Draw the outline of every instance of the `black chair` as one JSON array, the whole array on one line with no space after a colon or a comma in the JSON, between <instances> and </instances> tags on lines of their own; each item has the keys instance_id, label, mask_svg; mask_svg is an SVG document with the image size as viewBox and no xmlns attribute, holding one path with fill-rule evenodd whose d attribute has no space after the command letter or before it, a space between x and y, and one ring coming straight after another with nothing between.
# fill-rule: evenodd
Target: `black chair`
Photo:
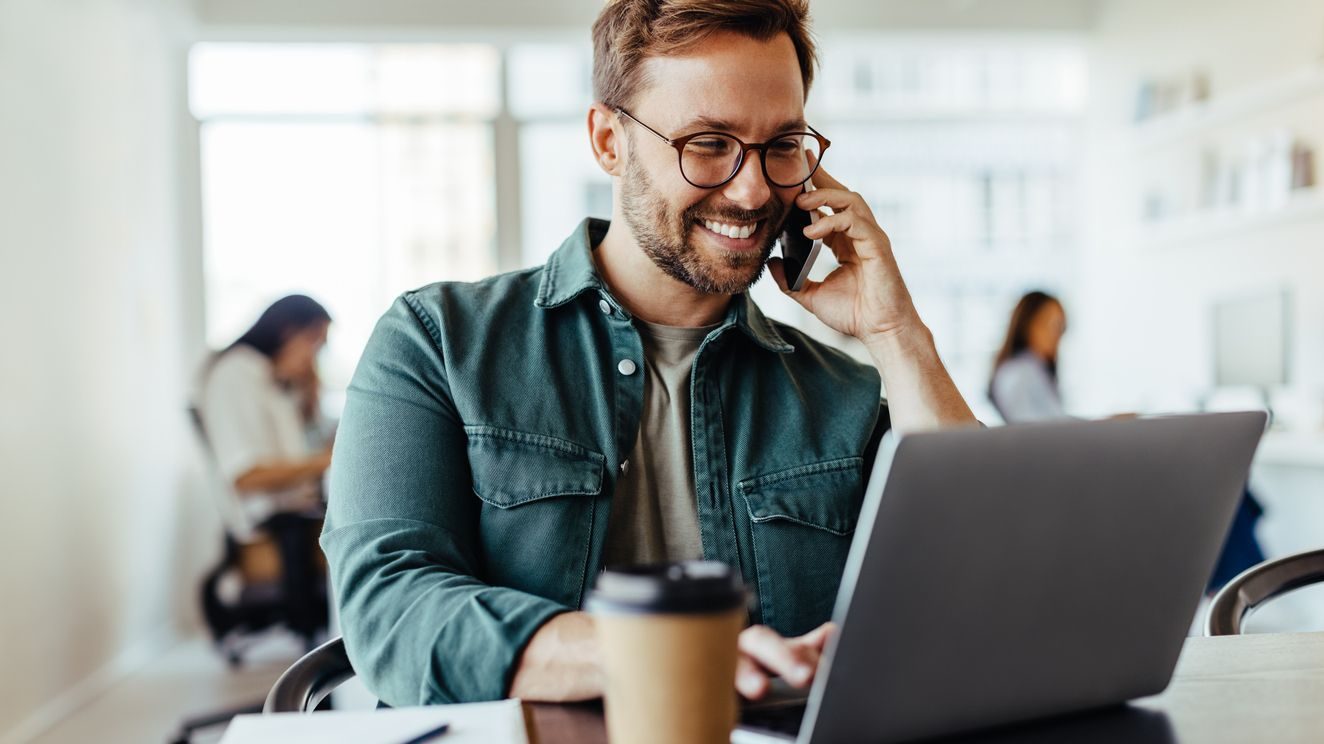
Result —
<instances>
[{"instance_id":1,"label":"black chair","mask_svg":"<svg viewBox=\"0 0 1324 744\"><path fill-rule=\"evenodd\" d=\"M306 649L314 649L317 638L328 628L329 608L325 579L313 562L317 528L321 521L316 516L298 515L280 515L265 523L262 529L273 538L278 548L281 566L281 580L266 582L242 583L236 598L226 599L221 586L228 578L240 573L243 546L232 534L225 533L222 558L205 576L198 588L203 617L216 647L232 668L242 664L244 652L264 630L279 626L287 627L301 638ZM168 739L171 744L190 744L194 732L225 724L235 716L263 712L262 701L186 718ZM215 476L216 463L201 415L196 407L189 407L188 412L196 434Z\"/></svg>"},{"instance_id":2,"label":"black chair","mask_svg":"<svg viewBox=\"0 0 1324 744\"><path fill-rule=\"evenodd\" d=\"M1237 635L1242 632L1243 621L1249 613L1270 600L1295 589L1324 581L1324 548L1265 562L1244 571L1221 589L1212 601L1206 620L1205 636Z\"/></svg>"},{"instance_id":3,"label":"black chair","mask_svg":"<svg viewBox=\"0 0 1324 744\"><path fill-rule=\"evenodd\" d=\"M243 544L227 531L221 559L204 578L200 586L200 600L204 619L216 645L233 667L241 664L244 641L264 629L278 625L287 627L303 639L306 651L314 648L318 637L327 627L329 611L325 581L313 561L320 515L281 514L267 521L259 530L274 541L279 550L280 580L242 584L237 598L228 600L222 596L221 585L227 578L240 572ZM200 410L190 406L188 412L198 440L205 452L214 478L219 479L219 472Z\"/></svg>"},{"instance_id":4,"label":"black chair","mask_svg":"<svg viewBox=\"0 0 1324 744\"><path fill-rule=\"evenodd\" d=\"M307 653L284 672L269 691L262 713L311 712L319 707L335 688L356 675L347 655L342 637L337 637Z\"/></svg>"}]
</instances>

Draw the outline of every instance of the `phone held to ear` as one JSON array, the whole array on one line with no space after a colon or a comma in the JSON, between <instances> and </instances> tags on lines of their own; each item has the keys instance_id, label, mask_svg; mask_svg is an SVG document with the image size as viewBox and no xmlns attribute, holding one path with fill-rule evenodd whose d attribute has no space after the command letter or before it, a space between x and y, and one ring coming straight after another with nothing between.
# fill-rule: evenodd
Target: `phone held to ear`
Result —
<instances>
[{"instance_id":1,"label":"phone held to ear","mask_svg":"<svg viewBox=\"0 0 1324 744\"><path fill-rule=\"evenodd\" d=\"M822 247L822 241L806 237L803 232L804 228L816 222L819 216L818 210L806 211L792 204L780 231L779 240L783 262L783 266L788 288L792 291L800 291L804 284ZM803 190L807 192L815 190L812 181L807 181Z\"/></svg>"}]
</instances>

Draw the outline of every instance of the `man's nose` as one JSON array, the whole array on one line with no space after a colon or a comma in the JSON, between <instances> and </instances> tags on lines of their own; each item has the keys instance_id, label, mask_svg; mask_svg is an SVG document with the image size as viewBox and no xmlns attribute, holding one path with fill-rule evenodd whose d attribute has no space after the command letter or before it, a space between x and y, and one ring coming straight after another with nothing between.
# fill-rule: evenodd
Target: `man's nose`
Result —
<instances>
[{"instance_id":1,"label":"man's nose","mask_svg":"<svg viewBox=\"0 0 1324 744\"><path fill-rule=\"evenodd\" d=\"M755 151L750 151L733 179L724 186L723 195L733 203L743 208L753 210L763 207L771 197L771 189L764 175L761 160L761 155Z\"/></svg>"}]
</instances>

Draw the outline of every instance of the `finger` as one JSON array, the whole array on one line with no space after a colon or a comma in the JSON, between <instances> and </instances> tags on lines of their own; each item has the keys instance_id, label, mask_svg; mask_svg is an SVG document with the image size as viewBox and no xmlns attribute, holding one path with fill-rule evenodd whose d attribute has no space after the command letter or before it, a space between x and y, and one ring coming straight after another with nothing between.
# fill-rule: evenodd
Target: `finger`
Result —
<instances>
[{"instance_id":1,"label":"finger","mask_svg":"<svg viewBox=\"0 0 1324 744\"><path fill-rule=\"evenodd\" d=\"M867 259L884 257L885 247L890 248L886 235L881 229L856 213L842 211L830 216L822 216L816 222L805 229L805 236L822 240L832 248L840 263L850 263L850 259L856 256ZM850 239L850 246L837 246L845 241L831 239L833 234L843 234Z\"/></svg>"},{"instance_id":2,"label":"finger","mask_svg":"<svg viewBox=\"0 0 1324 744\"><path fill-rule=\"evenodd\" d=\"M736 687L738 692L747 699L754 700L761 698L766 694L770 684L769 678L750 657L741 655L738 660L737 664Z\"/></svg>"},{"instance_id":3,"label":"finger","mask_svg":"<svg viewBox=\"0 0 1324 744\"><path fill-rule=\"evenodd\" d=\"M854 240L863 240L871 237L861 224L861 220L856 219L855 215L847 212L837 212L836 214L820 216L817 220L803 229L804 236L815 239L824 239L834 233L844 233Z\"/></svg>"},{"instance_id":4,"label":"finger","mask_svg":"<svg viewBox=\"0 0 1324 744\"><path fill-rule=\"evenodd\" d=\"M822 282L817 281L806 278L802 283L800 289L795 291L790 290L786 279L784 263L781 258L775 257L768 262L769 272L778 287L784 295L790 298L810 313L814 315L815 296Z\"/></svg>"},{"instance_id":5,"label":"finger","mask_svg":"<svg viewBox=\"0 0 1324 744\"><path fill-rule=\"evenodd\" d=\"M739 647L741 651L751 657L765 668L784 678L794 686L801 687L807 684L812 679L814 668L805 658L802 650L794 647L785 639L766 626L756 625L746 629L739 635Z\"/></svg>"},{"instance_id":6,"label":"finger","mask_svg":"<svg viewBox=\"0 0 1324 744\"><path fill-rule=\"evenodd\" d=\"M838 264L843 265L858 263L858 255L854 246L854 239L836 239L833 232L829 226L818 227L820 221L837 215L826 216L820 215L816 221L802 230L806 237L822 241L831 251Z\"/></svg>"},{"instance_id":7,"label":"finger","mask_svg":"<svg viewBox=\"0 0 1324 744\"><path fill-rule=\"evenodd\" d=\"M820 282L814 281L806 278L798 291L791 291L785 273L784 261L779 257L772 257L768 263L769 273L782 293L787 296L812 313L813 296Z\"/></svg>"},{"instance_id":8,"label":"finger","mask_svg":"<svg viewBox=\"0 0 1324 744\"><path fill-rule=\"evenodd\" d=\"M833 212L837 212L848 209L872 214L867 204L859 194L845 189L833 187L822 187L813 191L803 192L796 197L796 205L805 210L816 209L825 206L829 207Z\"/></svg>"},{"instance_id":9,"label":"finger","mask_svg":"<svg viewBox=\"0 0 1324 744\"><path fill-rule=\"evenodd\" d=\"M830 622L826 622L808 633L792 640L810 646L817 649L821 652L825 647L827 642L837 631L837 624Z\"/></svg>"}]
</instances>

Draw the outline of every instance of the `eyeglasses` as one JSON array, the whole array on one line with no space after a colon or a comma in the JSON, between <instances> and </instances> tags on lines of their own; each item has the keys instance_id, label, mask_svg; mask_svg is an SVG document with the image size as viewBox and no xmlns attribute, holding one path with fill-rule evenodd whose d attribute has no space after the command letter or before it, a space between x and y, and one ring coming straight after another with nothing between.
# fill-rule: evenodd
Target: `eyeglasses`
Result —
<instances>
[{"instance_id":1,"label":"eyeglasses","mask_svg":"<svg viewBox=\"0 0 1324 744\"><path fill-rule=\"evenodd\" d=\"M708 189L720 187L731 181L740 170L747 152L753 150L760 152L763 173L767 181L780 188L792 188L805 183L815 172L830 142L810 126L808 132L796 132L783 134L765 143L746 143L728 133L704 131L672 139L651 128L623 109L618 107L615 112L628 118L658 137L677 151L680 169L685 180L695 187ZM811 163L807 154L814 155Z\"/></svg>"}]
</instances>

